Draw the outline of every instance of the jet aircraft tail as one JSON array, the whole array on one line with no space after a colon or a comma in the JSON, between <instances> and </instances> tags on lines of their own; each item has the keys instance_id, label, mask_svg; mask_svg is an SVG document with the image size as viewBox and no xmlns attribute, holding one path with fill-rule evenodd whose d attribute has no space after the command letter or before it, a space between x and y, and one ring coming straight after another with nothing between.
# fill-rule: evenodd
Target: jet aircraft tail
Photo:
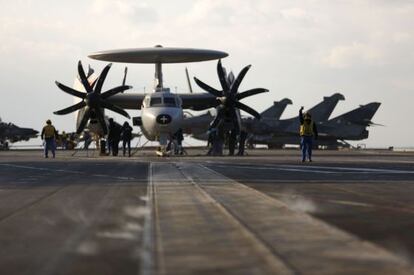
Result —
<instances>
[{"instance_id":1,"label":"jet aircraft tail","mask_svg":"<svg viewBox=\"0 0 414 275\"><path fill-rule=\"evenodd\" d=\"M338 124L343 123L350 123L363 126L369 126L374 124L371 120L379 108L381 104L381 103L377 102L373 102L365 105L359 105L361 106L344 114L334 118L329 121L334 122Z\"/></svg>"},{"instance_id":2,"label":"jet aircraft tail","mask_svg":"<svg viewBox=\"0 0 414 275\"><path fill-rule=\"evenodd\" d=\"M310 109L308 111L312 116L313 120L318 122L327 121L335 108L339 100L345 100L345 98L342 94L338 93L336 93L332 95L327 97L324 97L322 102L321 102Z\"/></svg>"},{"instance_id":3,"label":"jet aircraft tail","mask_svg":"<svg viewBox=\"0 0 414 275\"><path fill-rule=\"evenodd\" d=\"M292 104L292 102L290 99L286 98L285 98L280 101L274 101L273 105L268 108L265 110L260 114L262 118L269 119L275 119L279 120L285 109L286 109L287 105Z\"/></svg>"}]
</instances>

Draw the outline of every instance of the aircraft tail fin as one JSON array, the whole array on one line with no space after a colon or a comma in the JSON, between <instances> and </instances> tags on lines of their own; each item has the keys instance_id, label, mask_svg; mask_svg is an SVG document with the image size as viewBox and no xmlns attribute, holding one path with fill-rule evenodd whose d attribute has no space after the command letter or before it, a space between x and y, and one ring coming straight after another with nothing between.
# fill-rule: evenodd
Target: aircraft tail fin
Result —
<instances>
[{"instance_id":1,"label":"aircraft tail fin","mask_svg":"<svg viewBox=\"0 0 414 275\"><path fill-rule=\"evenodd\" d=\"M280 119L280 118L287 106L287 105L292 104L292 101L290 99L286 98L285 98L280 101L274 101L273 105L268 108L265 110L260 114L262 118L276 119Z\"/></svg>"},{"instance_id":2,"label":"aircraft tail fin","mask_svg":"<svg viewBox=\"0 0 414 275\"><path fill-rule=\"evenodd\" d=\"M379 108L381 104L381 103L377 102L373 102L365 105L361 105L357 108L339 116L332 119L332 121L337 122L335 123L348 122L355 124L365 126L375 125L371 120Z\"/></svg>"},{"instance_id":3,"label":"aircraft tail fin","mask_svg":"<svg viewBox=\"0 0 414 275\"><path fill-rule=\"evenodd\" d=\"M333 94L333 95L326 97L322 98L324 100L307 111L312 114L312 118L313 120L318 122L327 121L335 108L339 100L345 100L345 98L342 94L338 93Z\"/></svg>"},{"instance_id":4,"label":"aircraft tail fin","mask_svg":"<svg viewBox=\"0 0 414 275\"><path fill-rule=\"evenodd\" d=\"M89 63L88 68L87 75L86 75L88 79L94 72L94 70L90 65Z\"/></svg>"}]
</instances>

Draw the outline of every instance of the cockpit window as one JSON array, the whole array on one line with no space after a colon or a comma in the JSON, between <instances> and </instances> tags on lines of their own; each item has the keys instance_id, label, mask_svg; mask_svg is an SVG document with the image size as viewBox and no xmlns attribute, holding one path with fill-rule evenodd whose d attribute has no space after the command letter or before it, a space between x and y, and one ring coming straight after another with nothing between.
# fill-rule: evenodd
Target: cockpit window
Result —
<instances>
[{"instance_id":1,"label":"cockpit window","mask_svg":"<svg viewBox=\"0 0 414 275\"><path fill-rule=\"evenodd\" d=\"M162 103L161 97L152 97L150 102L150 106L154 106L161 105Z\"/></svg>"},{"instance_id":2,"label":"cockpit window","mask_svg":"<svg viewBox=\"0 0 414 275\"><path fill-rule=\"evenodd\" d=\"M170 107L176 107L176 105L175 98L171 97L164 97L164 105Z\"/></svg>"}]
</instances>

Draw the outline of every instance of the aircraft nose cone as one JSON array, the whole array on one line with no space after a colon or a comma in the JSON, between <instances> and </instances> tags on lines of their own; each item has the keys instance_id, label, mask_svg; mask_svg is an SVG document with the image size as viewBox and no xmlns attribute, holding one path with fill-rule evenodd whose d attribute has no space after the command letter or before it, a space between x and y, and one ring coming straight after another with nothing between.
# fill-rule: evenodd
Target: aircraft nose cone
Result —
<instances>
[{"instance_id":1,"label":"aircraft nose cone","mask_svg":"<svg viewBox=\"0 0 414 275\"><path fill-rule=\"evenodd\" d=\"M156 119L157 123L162 125L166 125L170 123L171 123L172 119L170 115L166 114L161 114L156 117Z\"/></svg>"}]
</instances>

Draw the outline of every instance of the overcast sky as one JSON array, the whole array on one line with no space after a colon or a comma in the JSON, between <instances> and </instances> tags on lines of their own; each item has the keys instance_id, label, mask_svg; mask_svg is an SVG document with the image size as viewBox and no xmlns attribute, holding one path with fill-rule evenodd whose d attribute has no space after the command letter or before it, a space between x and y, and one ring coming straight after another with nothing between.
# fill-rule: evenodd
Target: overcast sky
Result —
<instances>
[{"instance_id":1,"label":"overcast sky","mask_svg":"<svg viewBox=\"0 0 414 275\"><path fill-rule=\"evenodd\" d=\"M370 128L370 138L363 142L370 146L414 146L414 129L410 118L414 113L414 1L360 0L334 1L330 0L286 1L262 0L188 0L164 1L102 0L88 1L16 0L12 1L0 0L0 91L2 96L0 102L0 115L4 121L11 121L21 126L41 128L47 118L51 118L58 129L73 131L75 127L74 115L56 116L51 112L72 105L74 99L59 90L54 84L55 79L72 86L78 59L100 71L106 63L87 59L90 52L121 48L147 47L156 45L203 48L222 50L229 53L229 57L223 60L225 66L237 72L248 63L253 65L240 89L260 87L268 88L270 93L249 98L244 101L260 112L275 101L287 97L292 99L293 105L289 105L282 118L294 116L302 105L308 108L319 102L324 96L339 92L345 95L346 101L341 101L332 115L337 115L363 104L375 101L383 102L373 121L387 126ZM137 64L129 66L128 84L134 85L134 91L152 90L154 66ZM181 92L187 92L187 87L183 64L164 66L165 84ZM191 75L195 75L213 86L219 86L215 70L216 62L187 64ZM114 64L103 87L108 89L121 83L124 64ZM130 111L131 116L138 115L138 111Z\"/></svg>"}]
</instances>

